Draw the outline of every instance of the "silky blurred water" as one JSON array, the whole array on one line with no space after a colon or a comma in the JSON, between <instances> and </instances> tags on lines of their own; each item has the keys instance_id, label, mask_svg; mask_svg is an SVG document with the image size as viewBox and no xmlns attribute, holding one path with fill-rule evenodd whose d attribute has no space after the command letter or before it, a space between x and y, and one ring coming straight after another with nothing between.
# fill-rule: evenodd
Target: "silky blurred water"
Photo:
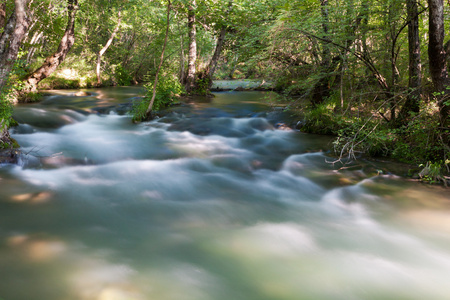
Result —
<instances>
[{"instance_id":1,"label":"silky blurred water","mask_svg":"<svg viewBox=\"0 0 450 300\"><path fill-rule=\"evenodd\" d=\"M442 188L408 182L395 174L395 165L361 161L348 168L326 162L334 160L328 153L330 138L277 129L275 124L289 116L271 111L265 103L272 94L259 92L219 92L214 99L177 107L163 117L147 123L132 124L130 116L122 113L132 99L142 92L139 87L90 89L91 96L77 97L70 91L54 91L41 103L16 107L15 118L21 123L11 134L23 146L19 165L0 165L0 300L38 299L53 300L173 300L235 300L400 299L450 299L450 227L449 192Z\"/></svg>"}]
</instances>

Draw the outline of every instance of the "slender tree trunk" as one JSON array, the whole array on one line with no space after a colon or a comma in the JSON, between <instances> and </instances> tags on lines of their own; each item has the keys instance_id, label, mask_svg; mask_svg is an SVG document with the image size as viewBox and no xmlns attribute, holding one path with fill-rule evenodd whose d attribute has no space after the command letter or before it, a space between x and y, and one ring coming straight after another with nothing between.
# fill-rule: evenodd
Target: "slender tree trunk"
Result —
<instances>
[{"instance_id":1,"label":"slender tree trunk","mask_svg":"<svg viewBox=\"0 0 450 300\"><path fill-rule=\"evenodd\" d=\"M153 92L151 100L147 109L146 114L147 118L151 117L152 108L156 97L156 89L158 82L158 76L164 60L165 51L167 44L169 31L170 23L170 16L171 2L172 1L168 0L167 9L167 22L165 36L163 47L161 55L159 64L157 69L153 86Z\"/></svg>"},{"instance_id":2,"label":"slender tree trunk","mask_svg":"<svg viewBox=\"0 0 450 300\"><path fill-rule=\"evenodd\" d=\"M28 90L35 91L39 82L46 78L56 70L58 66L62 63L73 45L75 40L75 19L78 8L78 0L68 0L68 21L66 29L58 48L56 52L51 56L46 59L42 66L32 73L26 80Z\"/></svg>"},{"instance_id":3,"label":"slender tree trunk","mask_svg":"<svg viewBox=\"0 0 450 300\"><path fill-rule=\"evenodd\" d=\"M435 91L439 93L448 94L446 87L448 83L448 77L446 59L446 54L443 41L444 41L444 13L443 0L428 0L429 14L429 38L428 51L430 72L432 79ZM445 105L442 94L442 96L438 96L438 102L440 113L441 126L445 126L449 123L448 119L449 113L449 106Z\"/></svg>"},{"instance_id":4,"label":"slender tree trunk","mask_svg":"<svg viewBox=\"0 0 450 300\"><path fill-rule=\"evenodd\" d=\"M328 38L329 30L329 23L328 4L328 0L320 0L321 2L322 23L323 34L323 38L326 39ZM330 51L328 43L324 43L323 45L322 58L322 64L326 66L329 66L331 60L330 55Z\"/></svg>"},{"instance_id":5,"label":"slender tree trunk","mask_svg":"<svg viewBox=\"0 0 450 300\"><path fill-rule=\"evenodd\" d=\"M311 101L312 99L312 105L315 106L323 102L329 95L329 82L330 72L332 71L331 64L332 61L330 55L329 43L323 43L322 57L320 65L320 70L319 79L313 87ZM322 37L324 39L328 39L329 28L328 27L329 23L328 6L328 0L320 0L321 4L322 22L322 28L323 32Z\"/></svg>"},{"instance_id":6,"label":"slender tree trunk","mask_svg":"<svg viewBox=\"0 0 450 300\"><path fill-rule=\"evenodd\" d=\"M390 53L389 58L391 70L391 79L389 84L390 88L387 92L388 92L388 96L390 109L390 120L391 124L396 124L396 102L393 96L395 92L395 87L399 77L398 70L396 66L396 36L397 28L395 20L393 18L396 13L396 11L392 4L389 4L387 8L388 10L388 17L386 26L389 28L390 36L387 37L388 41L390 40L391 44L390 45Z\"/></svg>"},{"instance_id":7,"label":"slender tree trunk","mask_svg":"<svg viewBox=\"0 0 450 300\"><path fill-rule=\"evenodd\" d=\"M182 85L184 85L186 84L186 80L185 61L184 42L184 37L182 33L180 36L180 68L179 79Z\"/></svg>"},{"instance_id":8,"label":"slender tree trunk","mask_svg":"<svg viewBox=\"0 0 450 300\"><path fill-rule=\"evenodd\" d=\"M233 57L231 63L228 59L228 64L232 65L229 73L229 79L233 79L234 78L234 74L237 68L237 66L239 62L239 54L236 52Z\"/></svg>"},{"instance_id":9,"label":"slender tree trunk","mask_svg":"<svg viewBox=\"0 0 450 300\"><path fill-rule=\"evenodd\" d=\"M132 51L134 47L135 43L136 32L134 31L133 31L131 39L129 43L129 47L128 45L127 50L125 57L123 59L122 64L124 68L127 67L127 66L129 62L133 57Z\"/></svg>"},{"instance_id":10,"label":"slender tree trunk","mask_svg":"<svg viewBox=\"0 0 450 300\"><path fill-rule=\"evenodd\" d=\"M101 86L102 81L101 80L101 59L104 53L105 53L112 43L114 38L119 30L121 22L121 12L119 9L118 16L118 22L111 35L107 42L97 55L96 75L97 77L97 85Z\"/></svg>"},{"instance_id":11,"label":"slender tree trunk","mask_svg":"<svg viewBox=\"0 0 450 300\"><path fill-rule=\"evenodd\" d=\"M29 22L27 16L27 0L15 0L15 10L13 16L11 16L7 24L4 32L0 40L0 94L9 79L8 78L18 54L22 41L26 34L29 26Z\"/></svg>"},{"instance_id":12,"label":"slender tree trunk","mask_svg":"<svg viewBox=\"0 0 450 300\"><path fill-rule=\"evenodd\" d=\"M407 0L408 29L408 38L409 60L409 87L410 91L408 95L407 99L400 112L400 120L403 124L408 118L410 112L417 113L419 112L419 104L421 96L421 86L422 82L421 67L421 60L420 55L421 51L420 47L419 26L419 17L417 0Z\"/></svg>"},{"instance_id":13,"label":"slender tree trunk","mask_svg":"<svg viewBox=\"0 0 450 300\"><path fill-rule=\"evenodd\" d=\"M33 57L37 48L37 46L40 40L43 36L43 32L41 31L36 31L31 40L30 45L31 46L29 51L27 55L27 64L30 64Z\"/></svg>"},{"instance_id":14,"label":"slender tree trunk","mask_svg":"<svg viewBox=\"0 0 450 300\"><path fill-rule=\"evenodd\" d=\"M189 5L188 12L188 18L189 40L188 66L188 72L186 78L186 91L188 94L192 92L194 88L195 83L196 63L197 52L196 35L196 28L195 21L196 13L195 15L196 2L195 0L191 0L191 4Z\"/></svg>"}]
</instances>

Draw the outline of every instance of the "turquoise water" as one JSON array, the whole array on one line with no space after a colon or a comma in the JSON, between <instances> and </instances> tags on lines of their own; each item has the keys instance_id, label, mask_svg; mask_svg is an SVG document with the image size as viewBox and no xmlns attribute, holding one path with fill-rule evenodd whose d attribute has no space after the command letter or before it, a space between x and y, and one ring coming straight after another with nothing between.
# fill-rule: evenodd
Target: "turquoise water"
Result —
<instances>
[{"instance_id":1,"label":"turquoise water","mask_svg":"<svg viewBox=\"0 0 450 300\"><path fill-rule=\"evenodd\" d=\"M151 122L132 124L129 116L118 114L126 103L141 92L140 88L93 89L90 97L74 97L69 90L50 94L43 103L17 107L14 115L21 125L12 134L24 148L19 165L1 165L0 171L0 298L5 300L28 299L64 300L187 299L197 300L332 299L449 299L450 287L447 282L450 269L450 215L448 190L409 182L389 172L389 166L362 160L347 170L326 162L333 160L328 153L330 138L277 129L273 126L284 118L278 113L270 112L262 99L272 96L259 92L220 92L210 101L175 108L173 112ZM377 175L380 168L385 175Z\"/></svg>"}]
</instances>

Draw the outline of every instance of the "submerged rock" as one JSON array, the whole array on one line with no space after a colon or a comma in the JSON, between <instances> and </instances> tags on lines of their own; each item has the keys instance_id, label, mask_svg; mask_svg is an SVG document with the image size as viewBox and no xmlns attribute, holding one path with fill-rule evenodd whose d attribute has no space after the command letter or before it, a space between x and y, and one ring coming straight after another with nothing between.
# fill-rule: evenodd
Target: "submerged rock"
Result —
<instances>
[{"instance_id":1,"label":"submerged rock","mask_svg":"<svg viewBox=\"0 0 450 300\"><path fill-rule=\"evenodd\" d=\"M0 150L0 164L17 164L18 162L18 150L14 149L9 149L7 150Z\"/></svg>"}]
</instances>

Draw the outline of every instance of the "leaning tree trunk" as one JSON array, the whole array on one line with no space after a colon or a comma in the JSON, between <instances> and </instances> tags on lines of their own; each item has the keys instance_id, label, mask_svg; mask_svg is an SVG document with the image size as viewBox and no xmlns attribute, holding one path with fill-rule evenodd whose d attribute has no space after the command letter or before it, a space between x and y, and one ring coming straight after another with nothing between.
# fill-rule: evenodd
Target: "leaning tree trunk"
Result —
<instances>
[{"instance_id":1,"label":"leaning tree trunk","mask_svg":"<svg viewBox=\"0 0 450 300\"><path fill-rule=\"evenodd\" d=\"M222 27L218 36L215 51L208 66L208 77L212 79L213 74L214 75L223 46L225 40L225 36L227 31L226 27Z\"/></svg>"},{"instance_id":2,"label":"leaning tree trunk","mask_svg":"<svg viewBox=\"0 0 450 300\"><path fill-rule=\"evenodd\" d=\"M96 75L97 77L97 85L100 86L102 82L101 79L101 59L104 53L105 53L112 43L114 38L119 30L121 22L121 12L119 9L118 16L118 22L110 37L105 45L99 52L97 55Z\"/></svg>"},{"instance_id":3,"label":"leaning tree trunk","mask_svg":"<svg viewBox=\"0 0 450 300\"><path fill-rule=\"evenodd\" d=\"M214 75L222 50L224 44L225 38L227 31L227 27L226 25L222 25L217 41L214 53L209 64L207 69L208 73L207 76L209 80L209 84L208 88L211 88L213 75ZM228 8L224 18L227 19L232 10L233 6L233 0L230 0L228 4Z\"/></svg>"},{"instance_id":4,"label":"leaning tree trunk","mask_svg":"<svg viewBox=\"0 0 450 300\"><path fill-rule=\"evenodd\" d=\"M428 0L429 14L429 42L428 46L429 66L435 92L444 94L448 94L446 87L448 83L448 77L446 59L446 53L443 41L444 41L444 11L443 0ZM444 95L442 95L437 98L439 107L441 126L445 126L448 124L449 108L444 102Z\"/></svg>"},{"instance_id":5,"label":"leaning tree trunk","mask_svg":"<svg viewBox=\"0 0 450 300\"><path fill-rule=\"evenodd\" d=\"M0 93L6 85L15 60L16 60L22 41L26 34L29 26L29 23L27 17L27 13L26 0L15 0L15 11L8 21L4 31L0 39Z\"/></svg>"},{"instance_id":6,"label":"leaning tree trunk","mask_svg":"<svg viewBox=\"0 0 450 300\"><path fill-rule=\"evenodd\" d=\"M400 112L399 118L401 123L404 123L408 118L410 113L419 113L419 104L421 96L421 82L422 78L421 71L421 60L420 55L421 51L420 47L419 26L419 19L418 6L416 0L407 0L408 30L409 67L409 92L407 99Z\"/></svg>"},{"instance_id":7,"label":"leaning tree trunk","mask_svg":"<svg viewBox=\"0 0 450 300\"><path fill-rule=\"evenodd\" d=\"M185 87L188 94L192 92L194 88L195 83L196 63L197 50L196 39L195 11L196 1L192 0L189 6L188 11L188 18L189 40L188 66L188 72L186 78L186 85Z\"/></svg>"},{"instance_id":8,"label":"leaning tree trunk","mask_svg":"<svg viewBox=\"0 0 450 300\"><path fill-rule=\"evenodd\" d=\"M42 66L32 73L26 80L27 90L35 91L39 82L51 75L64 60L74 43L75 39L75 19L78 8L78 0L68 0L68 21L66 29L58 48L56 52L51 56L46 59Z\"/></svg>"}]
</instances>

